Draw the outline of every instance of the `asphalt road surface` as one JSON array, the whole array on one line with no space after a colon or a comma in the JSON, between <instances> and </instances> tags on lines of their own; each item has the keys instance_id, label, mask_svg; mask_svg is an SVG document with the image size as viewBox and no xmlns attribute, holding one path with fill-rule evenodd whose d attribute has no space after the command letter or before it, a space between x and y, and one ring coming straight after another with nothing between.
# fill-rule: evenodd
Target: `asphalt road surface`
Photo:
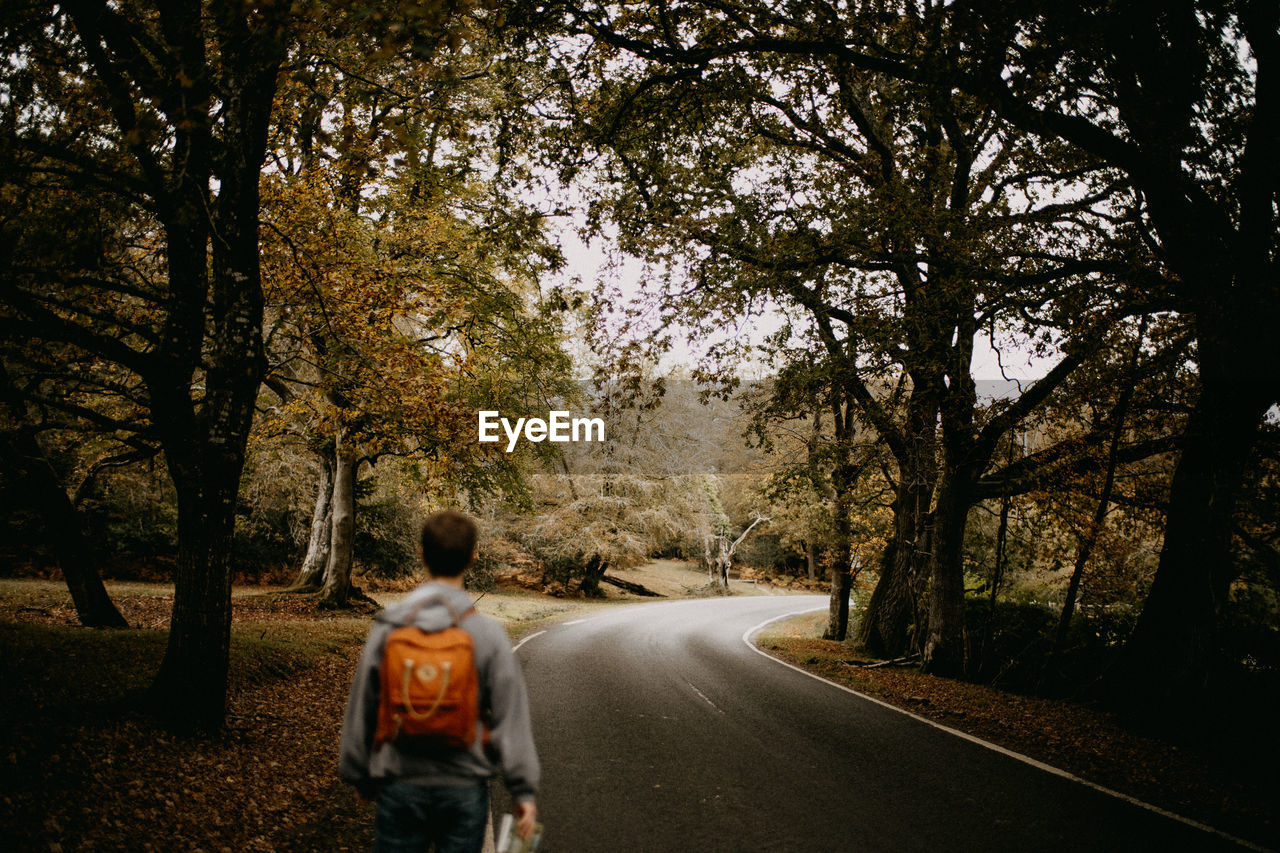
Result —
<instances>
[{"instance_id":1,"label":"asphalt road surface","mask_svg":"<svg viewBox=\"0 0 1280 853\"><path fill-rule=\"evenodd\" d=\"M962 851L1239 850L1230 841L1064 779L794 671L751 650L743 633L773 617L825 605L824 596L716 598L638 605L556 625L525 640L518 652L529 685L536 737L544 771L539 805L546 853L701 851Z\"/></svg>"}]
</instances>

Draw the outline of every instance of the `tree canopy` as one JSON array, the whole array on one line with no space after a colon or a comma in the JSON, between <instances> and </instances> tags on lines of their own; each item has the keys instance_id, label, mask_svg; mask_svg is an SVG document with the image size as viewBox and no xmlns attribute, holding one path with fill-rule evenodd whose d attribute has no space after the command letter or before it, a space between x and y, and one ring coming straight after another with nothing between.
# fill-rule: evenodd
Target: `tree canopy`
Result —
<instances>
[{"instance_id":1,"label":"tree canopy","mask_svg":"<svg viewBox=\"0 0 1280 853\"><path fill-rule=\"evenodd\" d=\"M216 730L225 716L233 567L250 538L332 607L359 598L353 577L411 552L410 517L440 504L464 504L494 523L484 564L532 565L557 594L597 594L604 574L668 555L702 563L721 590L741 565L831 589L828 636L953 677L991 672L1000 598L1051 590L1050 668L1067 671L1074 626L1102 601L1133 613L1111 682L1132 704L1157 713L1182 694L1202 699L1245 657L1240 639L1275 617L1274 408L1279 400L1280 250L1280 9L1265 0L1179 0L1156 9L1107 3L688 0L678 3L429 3L15 1L0 15L0 448L0 494L38 496L5 524L22 533L34 513L86 624L120 624L98 574L109 567L101 509L123 477L164 513L175 592L172 627L152 698L176 726ZM478 442L477 411L533 417L576 406L603 420L609 439L595 446ZM566 258L558 237L577 225L639 279L621 290ZM1017 357L1044 364L1033 379L990 387L978 364L991 349L1000 372ZM698 364L673 367L669 350L677 333L703 348Z\"/></svg>"}]
</instances>

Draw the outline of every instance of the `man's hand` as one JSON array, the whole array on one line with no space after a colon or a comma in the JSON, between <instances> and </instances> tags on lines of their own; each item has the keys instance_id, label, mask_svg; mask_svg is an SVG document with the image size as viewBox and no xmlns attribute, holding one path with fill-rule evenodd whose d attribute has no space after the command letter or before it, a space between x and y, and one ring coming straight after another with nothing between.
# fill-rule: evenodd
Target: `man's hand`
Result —
<instances>
[{"instance_id":1,"label":"man's hand","mask_svg":"<svg viewBox=\"0 0 1280 853\"><path fill-rule=\"evenodd\" d=\"M535 827L537 815L537 809L535 801L528 800L519 802L514 805L514 814L517 819L517 831L521 838L526 841L530 838Z\"/></svg>"}]
</instances>

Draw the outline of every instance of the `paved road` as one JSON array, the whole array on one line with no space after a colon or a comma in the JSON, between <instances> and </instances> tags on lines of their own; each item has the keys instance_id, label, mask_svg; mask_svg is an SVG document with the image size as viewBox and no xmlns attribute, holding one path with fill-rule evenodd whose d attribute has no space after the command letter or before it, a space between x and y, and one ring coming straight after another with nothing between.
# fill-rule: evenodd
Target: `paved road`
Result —
<instances>
[{"instance_id":1,"label":"paved road","mask_svg":"<svg viewBox=\"0 0 1280 853\"><path fill-rule=\"evenodd\" d=\"M742 640L745 631L772 617L822 605L825 598L807 596L712 599L638 605L555 626L525 642L518 652L529 682L535 729L544 768L540 809L547 853L699 851L862 851L1239 850L1229 842L1040 770L795 672L752 651Z\"/></svg>"}]
</instances>

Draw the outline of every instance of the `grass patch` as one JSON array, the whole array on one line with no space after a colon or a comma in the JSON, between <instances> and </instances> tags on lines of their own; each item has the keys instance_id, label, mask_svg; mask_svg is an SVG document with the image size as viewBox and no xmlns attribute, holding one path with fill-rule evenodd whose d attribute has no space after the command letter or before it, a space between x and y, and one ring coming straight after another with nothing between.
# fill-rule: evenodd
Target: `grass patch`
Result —
<instances>
[{"instance_id":1,"label":"grass patch","mask_svg":"<svg viewBox=\"0 0 1280 853\"><path fill-rule=\"evenodd\" d=\"M135 697L148 687L162 661L169 634L162 630L92 630L53 624L0 622L0 683L5 684L8 698L0 707L0 719L8 720L39 712L61 713L71 708L112 706ZM338 655L360 646L368 630L368 620L350 618L301 623L281 620L233 624L230 657L230 689L242 689L293 676L316 664L324 656Z\"/></svg>"},{"instance_id":2,"label":"grass patch","mask_svg":"<svg viewBox=\"0 0 1280 853\"><path fill-rule=\"evenodd\" d=\"M145 689L157 670L167 642L167 632L122 629L96 631L59 625L0 623L0 645L5 651L0 657L0 682L6 685L7 699L0 707L0 719L8 722L40 713L63 715L86 706L99 708L116 704Z\"/></svg>"},{"instance_id":3,"label":"grass patch","mask_svg":"<svg viewBox=\"0 0 1280 853\"><path fill-rule=\"evenodd\" d=\"M232 627L230 662L230 688L234 690L264 685L276 680L293 676L314 666L324 657L339 656L360 648L368 631L370 622L365 618L349 617L304 622L289 620L268 620L234 623Z\"/></svg>"},{"instance_id":4,"label":"grass patch","mask_svg":"<svg viewBox=\"0 0 1280 853\"><path fill-rule=\"evenodd\" d=\"M71 600L66 583L60 580L15 578L0 578L0 598L7 606L10 602L25 603L35 603L70 604ZM106 580L104 585L113 598L118 596L129 597L158 595L172 597L173 587L171 583L161 583Z\"/></svg>"}]
</instances>

